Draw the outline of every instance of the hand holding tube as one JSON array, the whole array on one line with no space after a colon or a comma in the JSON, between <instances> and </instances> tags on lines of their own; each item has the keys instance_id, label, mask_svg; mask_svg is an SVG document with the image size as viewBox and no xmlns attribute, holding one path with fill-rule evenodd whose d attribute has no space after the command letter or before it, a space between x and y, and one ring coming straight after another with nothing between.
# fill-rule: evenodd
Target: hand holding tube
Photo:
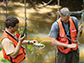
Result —
<instances>
[{"instance_id":1,"label":"hand holding tube","mask_svg":"<svg viewBox=\"0 0 84 63\"><path fill-rule=\"evenodd\" d=\"M76 48L78 46L75 44L68 44L67 47L70 48Z\"/></svg>"}]
</instances>

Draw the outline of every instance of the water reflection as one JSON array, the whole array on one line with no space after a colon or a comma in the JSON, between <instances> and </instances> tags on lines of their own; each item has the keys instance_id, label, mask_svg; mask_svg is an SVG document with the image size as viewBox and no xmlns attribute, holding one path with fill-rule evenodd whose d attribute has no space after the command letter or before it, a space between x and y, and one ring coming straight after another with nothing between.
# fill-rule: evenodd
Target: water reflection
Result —
<instances>
[{"instance_id":1,"label":"water reflection","mask_svg":"<svg viewBox=\"0 0 84 63\"><path fill-rule=\"evenodd\" d=\"M43 43L45 46L46 47L42 49L40 48L35 46L33 51L28 50L27 54L28 52L27 59L28 59L27 62L32 63L54 63L54 56L55 58L54 51L55 53L54 49L55 51L55 47L50 44L52 43L48 42L43 42Z\"/></svg>"}]
</instances>

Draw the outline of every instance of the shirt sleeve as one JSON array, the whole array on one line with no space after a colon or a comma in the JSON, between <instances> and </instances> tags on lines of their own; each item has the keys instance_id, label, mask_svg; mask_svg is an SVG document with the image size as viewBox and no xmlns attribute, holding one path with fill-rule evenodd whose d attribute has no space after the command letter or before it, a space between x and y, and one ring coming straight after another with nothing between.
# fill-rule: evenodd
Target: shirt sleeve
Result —
<instances>
[{"instance_id":1,"label":"shirt sleeve","mask_svg":"<svg viewBox=\"0 0 84 63\"><path fill-rule=\"evenodd\" d=\"M51 27L50 34L49 32L49 37L57 38L59 33L59 26L57 22L54 22Z\"/></svg>"},{"instance_id":2,"label":"shirt sleeve","mask_svg":"<svg viewBox=\"0 0 84 63\"><path fill-rule=\"evenodd\" d=\"M76 28L78 32L78 26L79 28L78 23L78 19L76 17L72 17L73 20Z\"/></svg>"},{"instance_id":3,"label":"shirt sleeve","mask_svg":"<svg viewBox=\"0 0 84 63\"><path fill-rule=\"evenodd\" d=\"M2 41L2 44L1 44L5 51L7 55L8 55L14 52L14 46L13 42L9 39L8 38L4 38Z\"/></svg>"}]
</instances>

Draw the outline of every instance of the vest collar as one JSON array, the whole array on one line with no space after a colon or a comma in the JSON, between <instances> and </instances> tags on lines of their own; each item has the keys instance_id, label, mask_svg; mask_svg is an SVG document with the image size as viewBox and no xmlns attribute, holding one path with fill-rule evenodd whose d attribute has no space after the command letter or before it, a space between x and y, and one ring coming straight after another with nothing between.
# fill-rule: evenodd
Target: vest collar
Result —
<instances>
[{"instance_id":1,"label":"vest collar","mask_svg":"<svg viewBox=\"0 0 84 63\"><path fill-rule=\"evenodd\" d=\"M13 38L18 42L18 40L8 32L6 30L5 32Z\"/></svg>"}]
</instances>

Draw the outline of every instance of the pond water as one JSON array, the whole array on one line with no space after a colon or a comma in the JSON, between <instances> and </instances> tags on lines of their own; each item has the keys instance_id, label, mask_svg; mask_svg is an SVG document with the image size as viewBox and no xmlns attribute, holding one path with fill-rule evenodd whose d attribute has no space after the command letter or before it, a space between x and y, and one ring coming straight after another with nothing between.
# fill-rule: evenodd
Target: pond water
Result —
<instances>
[{"instance_id":1,"label":"pond water","mask_svg":"<svg viewBox=\"0 0 84 63\"><path fill-rule=\"evenodd\" d=\"M28 48L26 47L30 46L30 45L25 46L26 48L27 49L25 49L27 53L27 57L26 59L27 63L54 63L55 53L55 46L51 45L50 38L49 39L48 34L50 30L51 26L54 21L51 21L53 20L48 17L51 16L55 21L56 19L56 10L58 10L53 7L55 6L50 6L50 9L48 5L47 9L43 8L37 11L31 8L27 8L27 19L28 17L27 23L28 27L27 28L27 39L30 40L34 40L34 39L40 42L43 42L41 43L45 45L45 47L43 48L41 48L31 45L32 46L33 48L32 50ZM24 16L24 4L22 4L14 2L14 3L11 4L11 7L9 4L8 11L8 16L13 16L17 17L20 21L20 28L19 28L21 33L22 33L21 30L23 31L24 29L24 24L23 26L24 22L24 18L23 20ZM1 9L0 12L0 39L1 37L3 32L1 31L5 29L4 23L5 19L5 7L2 5L0 5L1 6L0 9ZM79 39L79 42L83 45L81 46L82 45L79 46L80 52L80 61L83 61L84 59L84 53L83 55L84 51L84 44L83 46L84 42L84 31L82 35ZM48 13L49 16L48 16L44 13ZM1 55L0 57L2 58ZM2 56L2 53L1 54Z\"/></svg>"},{"instance_id":2,"label":"pond water","mask_svg":"<svg viewBox=\"0 0 84 63\"><path fill-rule=\"evenodd\" d=\"M26 58L27 63L54 63L55 60L55 46L51 45L50 38L48 37L48 33L36 33L36 32L32 32L32 33L31 32L28 32L28 36L27 36L27 39L33 40L34 39L38 40L40 42L46 46L44 48L41 48L41 47L36 47L36 46L31 45L34 48L32 50L28 48L27 48L29 45L27 45L27 47L26 47L27 57ZM80 61L83 61L84 60L84 54L83 54L84 53L84 45L83 45L84 43L83 42L84 42L84 37L83 36L84 36L84 32L81 37L79 38L79 42L82 43L82 46L81 45L79 46L79 50L80 50ZM0 26L0 38L2 34L2 29L4 29L4 23L2 23L2 25ZM0 57L2 58L2 53L0 53L1 56ZM46 28L48 28L47 26ZM38 30L36 30L38 32ZM40 31L40 30L39 30Z\"/></svg>"},{"instance_id":3,"label":"pond water","mask_svg":"<svg viewBox=\"0 0 84 63\"><path fill-rule=\"evenodd\" d=\"M50 44L52 43L46 42L42 43L45 45L45 48L41 49L42 48L35 47L33 51L29 51L29 49L28 52L29 52L27 58L28 58L27 62L32 63L54 63L54 56L55 58L54 51L55 53L54 49L55 51L55 47Z\"/></svg>"},{"instance_id":4,"label":"pond water","mask_svg":"<svg viewBox=\"0 0 84 63\"><path fill-rule=\"evenodd\" d=\"M28 52L27 55L28 53L27 60L28 58L27 62L30 63L54 63L55 61L55 46L52 46L50 42L46 42L42 43L45 45L45 48L41 49L37 47L35 47L33 51L28 50ZM84 51L84 44L83 46L79 46L80 54L80 62L83 61L84 61L84 53L83 55ZM57 61L57 56L56 58L56 63Z\"/></svg>"}]
</instances>

